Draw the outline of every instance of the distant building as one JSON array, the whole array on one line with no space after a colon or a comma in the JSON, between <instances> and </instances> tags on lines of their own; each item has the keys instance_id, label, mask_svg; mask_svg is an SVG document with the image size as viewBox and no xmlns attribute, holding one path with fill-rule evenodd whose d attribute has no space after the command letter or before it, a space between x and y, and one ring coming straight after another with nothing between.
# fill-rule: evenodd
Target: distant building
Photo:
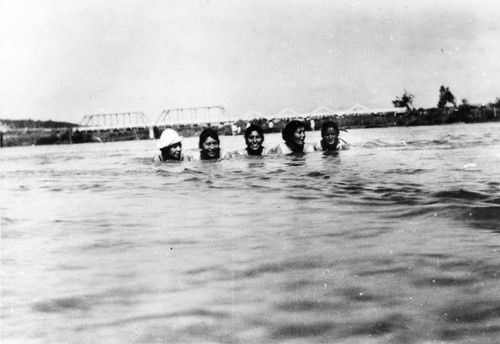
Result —
<instances>
[{"instance_id":1,"label":"distant building","mask_svg":"<svg viewBox=\"0 0 500 344\"><path fill-rule=\"evenodd\" d=\"M301 114L290 109L285 109L280 112L272 117L272 120L304 120L305 117L307 117L307 114Z\"/></svg>"},{"instance_id":2,"label":"distant building","mask_svg":"<svg viewBox=\"0 0 500 344\"><path fill-rule=\"evenodd\" d=\"M408 109L404 108L395 108L397 107L390 108L386 108L370 109L362 105L358 104L357 104L344 111L340 111L336 113L340 116L351 115L358 115L381 114L397 114L406 113Z\"/></svg>"},{"instance_id":3,"label":"distant building","mask_svg":"<svg viewBox=\"0 0 500 344\"><path fill-rule=\"evenodd\" d=\"M251 111L242 115L237 118L238 120L249 121L249 122L255 120L264 119L265 117L264 115L256 111Z\"/></svg>"},{"instance_id":4,"label":"distant building","mask_svg":"<svg viewBox=\"0 0 500 344\"><path fill-rule=\"evenodd\" d=\"M314 110L310 113L310 117L317 118L328 117L337 115L336 114L336 112L330 109L323 106L321 106Z\"/></svg>"}]
</instances>

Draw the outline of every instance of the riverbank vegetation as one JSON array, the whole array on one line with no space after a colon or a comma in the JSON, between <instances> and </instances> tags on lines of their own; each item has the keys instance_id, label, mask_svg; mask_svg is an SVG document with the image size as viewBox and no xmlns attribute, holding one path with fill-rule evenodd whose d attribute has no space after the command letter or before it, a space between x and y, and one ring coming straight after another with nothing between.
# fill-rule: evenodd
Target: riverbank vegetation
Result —
<instances>
[{"instance_id":1,"label":"riverbank vegetation","mask_svg":"<svg viewBox=\"0 0 500 344\"><path fill-rule=\"evenodd\" d=\"M474 123L500 121L500 96L494 101L487 104L471 104L464 98L459 105L449 87L441 86L439 90L439 96L436 108L418 108L413 107L414 95L405 90L401 97L397 97L392 102L396 108L406 108L406 112L400 113L394 112L347 114L340 116L332 114L327 116L305 117L306 130L320 129L322 123L329 120L335 120L342 129L379 127L437 125L459 123ZM0 120L0 142L2 146L16 146L97 142L105 142L148 139L152 137L158 138L164 128L154 127L151 134L148 129L127 129L99 131L75 131L77 124L65 122L22 120ZM260 125L267 133L280 131L291 119L269 119L262 118L249 121L237 120L233 125L223 124L210 124L222 135L231 135L242 134L249 123ZM197 136L205 126L200 124L176 126L172 127L185 137Z\"/></svg>"}]
</instances>

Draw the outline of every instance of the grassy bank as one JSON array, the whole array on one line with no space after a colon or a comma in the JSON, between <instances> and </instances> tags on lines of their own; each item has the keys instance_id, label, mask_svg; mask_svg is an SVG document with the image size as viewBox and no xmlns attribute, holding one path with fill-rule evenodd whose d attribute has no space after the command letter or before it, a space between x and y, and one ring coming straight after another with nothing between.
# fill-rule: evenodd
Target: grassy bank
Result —
<instances>
[{"instance_id":1,"label":"grassy bank","mask_svg":"<svg viewBox=\"0 0 500 344\"><path fill-rule=\"evenodd\" d=\"M500 121L500 108L491 105L483 106L473 106L464 105L454 108L436 109L438 108L412 110L401 114L353 114L341 116L333 116L313 117L316 130L320 129L323 122L333 120L343 129L358 128L405 126L436 125L459 123L476 123L496 121ZM1 141L2 147L56 144L66 144L96 142L107 142L150 139L149 129L129 129L85 132L73 131L76 124L62 122L44 121L33 121L29 120L23 121L2 120ZM281 131L289 120L273 120L259 119L251 122L259 125L268 133ZM182 136L187 137L199 135L204 126L200 125L187 125L185 126L172 126ZM231 125L211 126L216 129L220 135L233 135ZM240 120L235 122L238 134L243 134L247 125L245 121ZM164 129L156 127L153 130L154 138L158 138ZM306 130L312 130L310 118L305 118Z\"/></svg>"}]
</instances>

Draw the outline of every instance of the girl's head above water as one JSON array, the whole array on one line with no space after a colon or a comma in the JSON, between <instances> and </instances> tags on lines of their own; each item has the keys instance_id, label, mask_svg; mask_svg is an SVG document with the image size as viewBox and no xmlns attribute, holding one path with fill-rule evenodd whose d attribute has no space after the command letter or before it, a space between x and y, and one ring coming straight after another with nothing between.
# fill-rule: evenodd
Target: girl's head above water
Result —
<instances>
[{"instance_id":1,"label":"girl's head above water","mask_svg":"<svg viewBox=\"0 0 500 344\"><path fill-rule=\"evenodd\" d=\"M206 128L201 132L199 141L200 155L202 160L217 159L220 157L220 142L219 137L217 133L214 129L210 128Z\"/></svg>"},{"instance_id":2,"label":"girl's head above water","mask_svg":"<svg viewBox=\"0 0 500 344\"><path fill-rule=\"evenodd\" d=\"M252 124L246 130L244 134L245 140L247 147L246 149L249 155L261 155L263 150L263 146L262 145L264 141L264 133L261 127L256 125Z\"/></svg>"},{"instance_id":3,"label":"girl's head above water","mask_svg":"<svg viewBox=\"0 0 500 344\"><path fill-rule=\"evenodd\" d=\"M177 132L172 129L166 128L162 133L158 142L157 146L161 153L162 160L182 160L182 137L179 136Z\"/></svg>"},{"instance_id":4,"label":"girl's head above water","mask_svg":"<svg viewBox=\"0 0 500 344\"><path fill-rule=\"evenodd\" d=\"M336 123L332 121L328 121L323 123L321 131L322 140L321 141L321 148L325 151L337 150L337 146L339 142L339 131L338 127Z\"/></svg>"},{"instance_id":5,"label":"girl's head above water","mask_svg":"<svg viewBox=\"0 0 500 344\"><path fill-rule=\"evenodd\" d=\"M288 123L285 127L282 132L282 137L288 147L294 152L302 152L304 148L305 140L305 126L303 122L297 120L293 120Z\"/></svg>"},{"instance_id":6,"label":"girl's head above water","mask_svg":"<svg viewBox=\"0 0 500 344\"><path fill-rule=\"evenodd\" d=\"M323 138L325 136L329 128L332 128L337 135L339 134L339 130L337 125L335 122L331 121L327 121L322 124L321 134Z\"/></svg>"}]
</instances>

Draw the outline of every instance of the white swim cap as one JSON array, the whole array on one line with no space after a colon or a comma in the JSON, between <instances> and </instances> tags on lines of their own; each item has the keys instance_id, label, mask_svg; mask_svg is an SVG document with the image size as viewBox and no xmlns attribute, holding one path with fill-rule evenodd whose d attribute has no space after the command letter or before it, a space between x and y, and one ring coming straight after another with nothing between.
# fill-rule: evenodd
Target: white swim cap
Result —
<instances>
[{"instance_id":1,"label":"white swim cap","mask_svg":"<svg viewBox=\"0 0 500 344\"><path fill-rule=\"evenodd\" d=\"M182 137L179 136L177 132L172 129L167 128L163 131L159 140L157 144L158 149L162 149L164 148L180 142L182 141Z\"/></svg>"}]
</instances>

